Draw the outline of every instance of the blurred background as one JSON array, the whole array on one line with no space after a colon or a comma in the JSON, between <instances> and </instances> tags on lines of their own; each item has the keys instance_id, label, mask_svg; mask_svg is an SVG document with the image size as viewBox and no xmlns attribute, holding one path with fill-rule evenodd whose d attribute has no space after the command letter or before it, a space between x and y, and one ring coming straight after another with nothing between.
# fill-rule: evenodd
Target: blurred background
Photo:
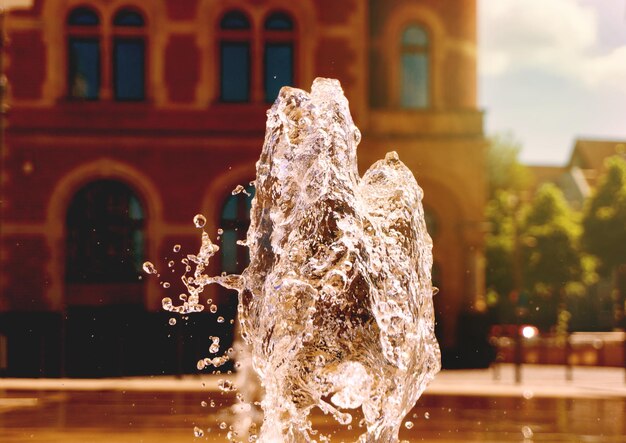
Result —
<instances>
[{"instance_id":1,"label":"blurred background","mask_svg":"<svg viewBox=\"0 0 626 443\"><path fill-rule=\"evenodd\" d=\"M208 272L240 272L247 264L246 250L235 243L246 236L256 163L263 142L266 111L284 84L308 89L315 76L339 78L364 137L358 150L361 170L395 149L423 187L427 224L434 243L437 328L445 368L486 367L494 361L624 366L624 310L626 290L626 9L625 1L413 0L183 0L5 0L2 15L1 89L0 374L21 377L88 377L195 373L197 360L205 356L210 336L219 336L226 347L232 340L236 301L234 293L212 287L205 294L219 309L168 321L172 315L161 310L162 297L179 298L185 256L199 250L200 232L191 221L197 212L207 216L206 230L214 239L221 228L220 251ZM140 269L146 259L154 263L160 275L147 276ZM248 188L250 195L230 193L238 184Z\"/></svg>"}]
</instances>

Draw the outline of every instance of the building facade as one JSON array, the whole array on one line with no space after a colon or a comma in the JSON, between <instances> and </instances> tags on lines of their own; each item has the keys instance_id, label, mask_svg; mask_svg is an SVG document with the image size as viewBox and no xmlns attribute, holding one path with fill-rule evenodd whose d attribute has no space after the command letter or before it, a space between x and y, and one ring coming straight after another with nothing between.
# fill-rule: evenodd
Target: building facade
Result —
<instances>
[{"instance_id":1,"label":"building facade","mask_svg":"<svg viewBox=\"0 0 626 443\"><path fill-rule=\"evenodd\" d=\"M8 372L66 373L70 375L151 372L140 365L125 369L124 362L142 350L170 346L190 361L207 342L205 331L191 341L189 328L200 332L206 313L189 320L197 325L172 329L161 311L161 298L182 293L180 259L198 249L200 233L191 220L196 213L205 214L207 232L214 236L220 227L222 251L211 272L234 271L245 264L245 252L234 243L245 234L249 198L244 193L233 196L231 190L254 179L254 167L263 141L266 111L284 84L308 89L316 76L339 78L350 102L353 116L364 136L358 153L362 171L392 148L413 171L424 192L435 256L434 278L440 291L435 300L443 348L457 344L457 320L462 313L481 306L483 290L483 213L485 198L482 119L476 100L476 6L474 1L346 0L184 0L36 0L31 8L12 11L5 19L5 32L10 42L3 55L8 82L6 100L10 105L2 157L1 333L8 337ZM233 296L212 288L207 294L224 314L234 315ZM143 275L140 264L149 259L159 268L160 277ZM92 356L99 371L75 362L82 355ZM37 350L35 357L21 355L25 345ZM178 362L158 366L162 372L173 371ZM219 333L233 334L225 325Z\"/></svg>"},{"instance_id":2,"label":"building facade","mask_svg":"<svg viewBox=\"0 0 626 443\"><path fill-rule=\"evenodd\" d=\"M530 189L531 193L544 183L553 183L560 188L571 207L576 210L582 210L585 202L596 186L599 178L605 173L605 162L609 157L616 156L626 157L626 141L620 140L576 139L568 161L565 166L528 165L531 176Z\"/></svg>"}]
</instances>

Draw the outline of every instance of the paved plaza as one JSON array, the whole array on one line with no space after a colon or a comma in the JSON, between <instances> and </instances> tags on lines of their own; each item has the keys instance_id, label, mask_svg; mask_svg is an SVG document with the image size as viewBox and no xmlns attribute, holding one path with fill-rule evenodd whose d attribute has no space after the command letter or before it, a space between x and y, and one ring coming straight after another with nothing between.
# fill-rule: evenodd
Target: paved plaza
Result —
<instances>
[{"instance_id":1,"label":"paved plaza","mask_svg":"<svg viewBox=\"0 0 626 443\"><path fill-rule=\"evenodd\" d=\"M413 442L626 442L626 387L623 368L573 368L572 381L567 381L565 368L558 366L523 366L523 383L515 384L513 365L502 365L497 372L486 370L445 371L439 374L407 418L413 425L411 429L403 428L401 438ZM225 442L229 425L234 424L230 410L235 400L233 395L221 393L217 388L217 376L189 376L181 379L166 377L86 380L32 379L0 379L0 442L118 442L122 443ZM361 431L355 416L353 429L337 426L330 417L315 413L313 419L323 433L331 436L333 442L352 442ZM194 437L194 426L203 431L202 437ZM220 429L220 423L226 423L226 429Z\"/></svg>"}]
</instances>

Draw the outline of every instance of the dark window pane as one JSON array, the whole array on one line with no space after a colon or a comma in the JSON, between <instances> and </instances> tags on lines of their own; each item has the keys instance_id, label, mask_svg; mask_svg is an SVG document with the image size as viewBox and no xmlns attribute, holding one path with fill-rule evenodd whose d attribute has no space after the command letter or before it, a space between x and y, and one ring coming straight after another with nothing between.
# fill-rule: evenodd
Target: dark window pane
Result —
<instances>
[{"instance_id":1,"label":"dark window pane","mask_svg":"<svg viewBox=\"0 0 626 443\"><path fill-rule=\"evenodd\" d=\"M229 197L226 202L223 208L222 215L222 220L227 221L233 221L237 220L237 215L238 210L237 199L233 197Z\"/></svg>"},{"instance_id":2,"label":"dark window pane","mask_svg":"<svg viewBox=\"0 0 626 443\"><path fill-rule=\"evenodd\" d=\"M403 45L418 46L426 46L428 43L428 35L423 27L414 25L407 28L404 32L402 37L402 41Z\"/></svg>"},{"instance_id":3,"label":"dark window pane","mask_svg":"<svg viewBox=\"0 0 626 443\"><path fill-rule=\"evenodd\" d=\"M245 240L250 221L250 209L255 190L254 186L248 186L245 193L230 195L226 200L223 207L221 217L220 226L223 230L220 240L221 263L222 271L229 273L240 273L249 264L249 258L247 248L237 245L237 240Z\"/></svg>"},{"instance_id":4,"label":"dark window pane","mask_svg":"<svg viewBox=\"0 0 626 443\"><path fill-rule=\"evenodd\" d=\"M265 97L267 102L271 102L275 100L282 86L293 85L293 48L291 44L285 43L267 43L265 50Z\"/></svg>"},{"instance_id":5,"label":"dark window pane","mask_svg":"<svg viewBox=\"0 0 626 443\"><path fill-rule=\"evenodd\" d=\"M144 25L144 20L141 14L135 11L131 10L124 9L116 14L113 21L114 25L119 26L140 27Z\"/></svg>"},{"instance_id":6,"label":"dark window pane","mask_svg":"<svg viewBox=\"0 0 626 443\"><path fill-rule=\"evenodd\" d=\"M73 98L82 99L93 100L97 99L99 95L100 79L100 54L99 43L97 39L88 39L70 38L69 43L69 64L68 68L69 82L69 96Z\"/></svg>"},{"instance_id":7,"label":"dark window pane","mask_svg":"<svg viewBox=\"0 0 626 443\"><path fill-rule=\"evenodd\" d=\"M250 67L249 54L249 43L222 42L221 47L221 100L227 102L244 102L249 100Z\"/></svg>"},{"instance_id":8,"label":"dark window pane","mask_svg":"<svg viewBox=\"0 0 626 443\"><path fill-rule=\"evenodd\" d=\"M140 100L144 99L144 80L145 76L144 49L144 43L143 39L120 39L115 39L114 46L114 80L115 98L118 100Z\"/></svg>"},{"instance_id":9,"label":"dark window pane","mask_svg":"<svg viewBox=\"0 0 626 443\"><path fill-rule=\"evenodd\" d=\"M265 29L270 30L293 30L293 23L290 17L283 13L274 13L267 18L265 22Z\"/></svg>"},{"instance_id":10,"label":"dark window pane","mask_svg":"<svg viewBox=\"0 0 626 443\"><path fill-rule=\"evenodd\" d=\"M221 29L249 29L250 25L248 19L242 12L238 11L230 11L224 15L220 23Z\"/></svg>"},{"instance_id":11,"label":"dark window pane","mask_svg":"<svg viewBox=\"0 0 626 443\"><path fill-rule=\"evenodd\" d=\"M99 24L100 22L98 15L92 10L88 8L80 7L72 10L68 17L67 22L69 25L86 26L94 26Z\"/></svg>"},{"instance_id":12,"label":"dark window pane","mask_svg":"<svg viewBox=\"0 0 626 443\"><path fill-rule=\"evenodd\" d=\"M408 108L425 108L429 105L428 60L427 54L415 53L406 53L402 55L402 93L401 102L403 107Z\"/></svg>"},{"instance_id":13,"label":"dark window pane","mask_svg":"<svg viewBox=\"0 0 626 443\"><path fill-rule=\"evenodd\" d=\"M235 243L238 239L238 233L233 229L225 229L221 237L222 245L221 249L222 253L221 256L222 264L221 262L222 267L221 272L234 273L240 272L238 265L237 248L241 248Z\"/></svg>"},{"instance_id":14,"label":"dark window pane","mask_svg":"<svg viewBox=\"0 0 626 443\"><path fill-rule=\"evenodd\" d=\"M66 276L68 282L79 283L138 282L144 255L143 212L140 202L130 189L122 183L106 180L90 183L77 193L69 206L67 216L67 229Z\"/></svg>"}]
</instances>

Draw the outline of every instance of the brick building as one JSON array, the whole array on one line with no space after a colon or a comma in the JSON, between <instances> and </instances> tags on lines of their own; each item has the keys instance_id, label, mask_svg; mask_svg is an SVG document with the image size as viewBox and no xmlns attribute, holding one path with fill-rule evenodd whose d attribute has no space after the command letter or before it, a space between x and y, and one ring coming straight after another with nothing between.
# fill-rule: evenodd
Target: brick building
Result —
<instances>
[{"instance_id":1,"label":"brick building","mask_svg":"<svg viewBox=\"0 0 626 443\"><path fill-rule=\"evenodd\" d=\"M212 271L234 271L245 262L245 252L234 243L245 231L248 201L244 194L230 195L233 187L251 182L264 135L265 113L282 85L289 84L307 89L317 75L340 79L363 137L358 153L362 171L393 148L413 171L424 190L435 255L436 304L444 349L457 344L457 318L481 304L483 283L482 256L484 191L482 115L476 104L476 6L474 1L344 0L171 0L35 0L31 8L12 11L5 18L5 32L10 42L3 55L9 83L6 98L11 107L2 154L2 273L0 279L0 332L8 337L8 373L17 374L101 375L192 370L198 353L203 354L210 334L231 335L228 324L216 327L213 314L203 312L172 328L160 309L161 297L178 295L180 268L170 277L166 262L183 257L171 249L179 243L186 254L198 249L199 232L190 221L196 212L205 214L210 235L223 227L222 252ZM233 296L214 289L208 294L228 317L234 315ZM161 278L142 277L141 263L150 258L161 271ZM159 283L166 280L173 286L166 290Z\"/></svg>"}]
</instances>

